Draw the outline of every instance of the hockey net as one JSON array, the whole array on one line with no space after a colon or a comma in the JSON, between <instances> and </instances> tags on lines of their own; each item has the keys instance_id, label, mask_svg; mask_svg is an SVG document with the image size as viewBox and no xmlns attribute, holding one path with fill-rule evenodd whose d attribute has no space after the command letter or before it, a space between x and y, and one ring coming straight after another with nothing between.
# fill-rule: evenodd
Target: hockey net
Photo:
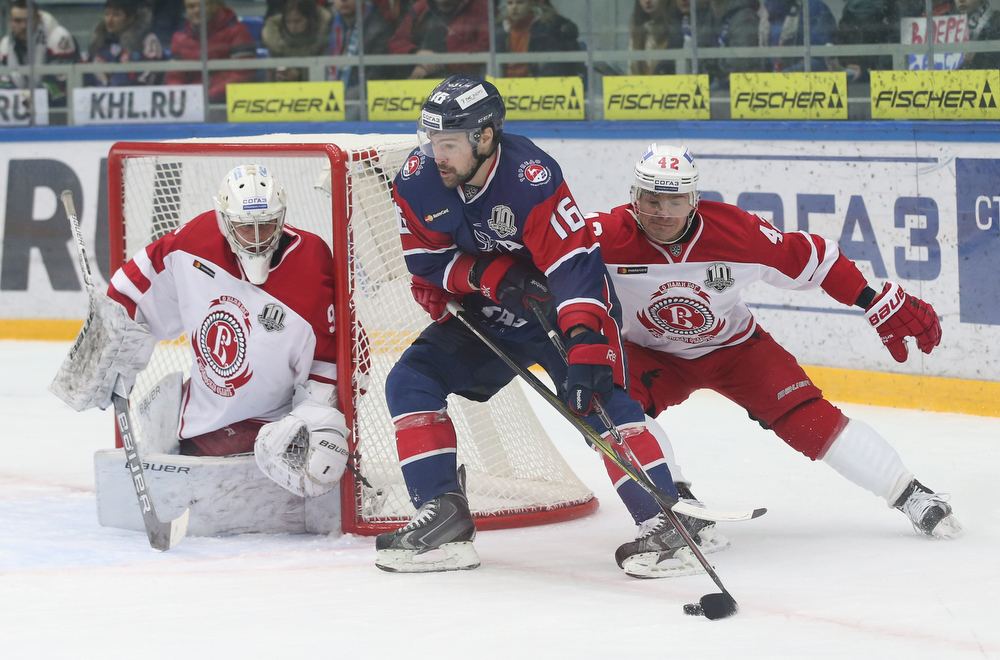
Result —
<instances>
[{"instance_id":1,"label":"hockey net","mask_svg":"<svg viewBox=\"0 0 1000 660\"><path fill-rule=\"evenodd\" d=\"M410 295L410 278L403 259L390 183L416 142L409 136L361 135L273 135L225 141L209 139L155 143L117 143L108 157L111 264L113 271L150 242L214 206L212 200L226 172L249 161L269 166L288 193L288 224L318 234L333 247L336 274L339 405L353 426L352 451L360 455L355 466L372 486L368 487L348 471L341 483L343 530L350 533L373 534L396 528L414 515L395 450L394 432L384 395L384 379L403 351L430 321ZM595 511L598 502L553 446L516 381L483 405L452 395L448 407L458 435L458 461L467 468L469 498L479 529L523 526L579 518ZM138 401L167 374L181 370L188 378L193 357L186 336L158 344L148 368L140 374L130 399ZM367 377L353 366L363 361L366 352L371 358ZM142 427L136 428L140 444L143 439Z\"/></svg>"}]
</instances>

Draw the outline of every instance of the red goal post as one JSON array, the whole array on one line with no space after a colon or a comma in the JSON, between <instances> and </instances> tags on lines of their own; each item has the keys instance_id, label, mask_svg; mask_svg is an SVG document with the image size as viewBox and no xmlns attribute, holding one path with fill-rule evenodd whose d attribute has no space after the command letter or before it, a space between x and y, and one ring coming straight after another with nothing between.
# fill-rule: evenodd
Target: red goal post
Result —
<instances>
[{"instance_id":1,"label":"red goal post","mask_svg":"<svg viewBox=\"0 0 1000 660\"><path fill-rule=\"evenodd\" d=\"M241 163L255 162L269 166L288 193L288 224L320 235L332 248L335 272L335 322L337 329L339 406L353 429L352 452L361 454L357 467L373 486L369 488L348 471L341 482L343 532L371 535L396 528L413 515L396 455L393 429L384 397L384 378L401 353L429 322L427 315L412 299L400 243L395 205L391 197L391 181L415 144L414 136L358 135L272 135L255 137L117 143L111 148L108 160L110 260L112 273L150 242L212 207L212 198L226 173ZM583 517L597 510L598 500L570 469L542 428L518 383L514 382L484 405L451 396L448 407L459 437L459 461L467 466L470 504L480 530L550 523ZM131 397L136 402L165 375L180 370L188 377L192 356L185 336L158 345L148 368L139 377ZM371 368L367 377L352 366L364 360L364 336L368 336ZM141 445L142 427L136 430Z\"/></svg>"}]
</instances>

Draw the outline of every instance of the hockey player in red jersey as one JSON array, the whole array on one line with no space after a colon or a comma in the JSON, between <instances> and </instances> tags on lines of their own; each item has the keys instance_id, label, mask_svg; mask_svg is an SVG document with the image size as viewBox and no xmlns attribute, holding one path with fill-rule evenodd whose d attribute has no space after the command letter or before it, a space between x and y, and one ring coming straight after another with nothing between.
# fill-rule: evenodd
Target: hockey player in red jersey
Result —
<instances>
[{"instance_id":1,"label":"hockey player in red jersey","mask_svg":"<svg viewBox=\"0 0 1000 660\"><path fill-rule=\"evenodd\" d=\"M331 324L334 280L331 250L321 238L285 224L286 193L266 167L247 163L228 172L215 199L216 210L203 213L145 247L112 276L107 298L99 296L102 305L128 313L106 316L121 319L113 335L129 337L125 344L150 346L129 359L114 339L90 354L102 354L90 382L73 383L65 399L78 410L109 405L114 379L120 375L130 387L148 359L152 342L173 339L185 333L191 345L192 370L180 396L179 422L163 452L202 456L224 456L254 451L260 469L285 489L302 497L322 495L336 486L347 464L349 431L337 405L335 335Z\"/></svg>"},{"instance_id":2,"label":"hockey player in red jersey","mask_svg":"<svg viewBox=\"0 0 1000 660\"><path fill-rule=\"evenodd\" d=\"M693 391L704 388L717 391L746 409L752 418L810 459L824 461L843 476L905 513L918 533L940 538L956 538L963 530L946 499L916 481L895 450L869 425L849 418L825 399L794 358L758 325L739 292L759 280L780 288L800 290L821 288L840 303L860 307L896 361L907 359L906 337L914 337L918 348L928 355L941 340L941 326L932 306L904 292L898 284L886 282L879 292L872 289L854 263L841 254L835 242L806 232L783 233L764 220L728 204L699 200L698 168L686 147L651 144L635 166L630 203L589 218L623 308L623 329L630 372L630 393L652 417L685 400Z\"/></svg>"},{"instance_id":3,"label":"hockey player in red jersey","mask_svg":"<svg viewBox=\"0 0 1000 660\"><path fill-rule=\"evenodd\" d=\"M401 468L417 514L408 525L377 537L377 566L387 571L406 572L470 569L480 565L473 543L476 530L456 460L457 435L447 412L446 395L455 393L473 400L486 401L514 378L514 372L458 320L444 314L447 301L459 298L470 317L521 365L541 364L572 408L601 433L608 433L594 413L593 402L602 402L649 477L668 494L677 495L658 443L645 428L643 411L624 391L626 372L621 353L618 308L594 239L565 182L557 163L528 139L503 132L505 106L494 85L482 80L455 75L437 86L423 107L418 130L418 143L394 181L393 192L398 209L404 255L413 279L413 295L437 322L428 327L397 362L386 381L386 399L394 422ZM637 523L667 520L655 501L617 467L605 461L617 491ZM528 297L547 307L551 322L560 328L568 348L568 368L525 301ZM655 551L673 564L694 565L694 558L672 527L673 536ZM699 520L690 529L707 550L711 531Z\"/></svg>"}]
</instances>

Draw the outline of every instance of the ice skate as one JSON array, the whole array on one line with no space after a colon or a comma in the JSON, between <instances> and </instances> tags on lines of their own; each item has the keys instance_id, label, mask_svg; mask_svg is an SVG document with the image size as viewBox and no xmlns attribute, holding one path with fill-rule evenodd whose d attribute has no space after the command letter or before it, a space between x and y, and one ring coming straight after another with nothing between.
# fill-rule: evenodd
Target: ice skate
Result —
<instances>
[{"instance_id":1,"label":"ice skate","mask_svg":"<svg viewBox=\"0 0 1000 660\"><path fill-rule=\"evenodd\" d=\"M638 578L651 578L674 577L702 573L704 569L682 537L663 512L641 523L636 540L621 545L616 552L616 562L628 575ZM698 542L698 533L711 523L704 521L681 516L679 518L686 527L694 540Z\"/></svg>"},{"instance_id":2,"label":"ice skate","mask_svg":"<svg viewBox=\"0 0 1000 660\"><path fill-rule=\"evenodd\" d=\"M962 525L952 514L952 508L947 502L948 495L935 493L914 479L907 487L893 506L907 515L916 531L920 534L936 538L958 538L964 531Z\"/></svg>"},{"instance_id":3,"label":"ice skate","mask_svg":"<svg viewBox=\"0 0 1000 660\"><path fill-rule=\"evenodd\" d=\"M692 536L703 554L709 554L722 551L730 547L730 541L717 527L715 522L694 519L684 516L679 517L687 525L688 521L702 528L696 532L692 531ZM693 495L688 485L684 483L676 483L680 500L703 508L704 504ZM688 524L688 529L692 530L692 525Z\"/></svg>"},{"instance_id":4,"label":"ice skate","mask_svg":"<svg viewBox=\"0 0 1000 660\"><path fill-rule=\"evenodd\" d=\"M398 530L378 535L376 542L377 557L376 566L384 571L405 573L418 572L435 572L474 569L480 565L480 559L472 543L476 535L476 529L464 489L446 493L423 504L409 523ZM460 468L459 483L464 487L464 470Z\"/></svg>"}]
</instances>

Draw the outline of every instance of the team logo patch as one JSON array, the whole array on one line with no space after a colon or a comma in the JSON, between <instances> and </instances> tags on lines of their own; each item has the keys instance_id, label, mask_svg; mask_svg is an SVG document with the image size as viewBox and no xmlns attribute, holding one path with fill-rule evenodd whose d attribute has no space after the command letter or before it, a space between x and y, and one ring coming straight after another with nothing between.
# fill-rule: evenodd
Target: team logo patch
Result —
<instances>
[{"instance_id":1,"label":"team logo patch","mask_svg":"<svg viewBox=\"0 0 1000 660\"><path fill-rule=\"evenodd\" d=\"M508 206L502 205L493 207L491 215L487 225L501 238L506 238L515 234L517 230L515 222L516 218L514 213Z\"/></svg>"},{"instance_id":2,"label":"team logo patch","mask_svg":"<svg viewBox=\"0 0 1000 660\"><path fill-rule=\"evenodd\" d=\"M692 344L700 344L711 340L719 334L726 325L724 318L718 321L711 308L709 295L693 282L675 281L663 284L652 296L647 306L636 313L637 319L655 339L667 336L671 339Z\"/></svg>"},{"instance_id":3,"label":"team logo patch","mask_svg":"<svg viewBox=\"0 0 1000 660\"><path fill-rule=\"evenodd\" d=\"M247 359L247 341L250 333L249 314L241 302L230 296L222 296L211 303L208 314L197 330L197 334L192 343L201 377L206 386L217 395L228 398L233 396L238 388L246 384L252 376Z\"/></svg>"},{"instance_id":4,"label":"team logo patch","mask_svg":"<svg viewBox=\"0 0 1000 660\"><path fill-rule=\"evenodd\" d=\"M283 321L286 315L282 307L274 303L268 303L263 309L262 313L257 318L261 325L269 332L284 330Z\"/></svg>"},{"instance_id":5,"label":"team logo patch","mask_svg":"<svg viewBox=\"0 0 1000 660\"><path fill-rule=\"evenodd\" d=\"M704 282L707 286L721 293L734 285L731 268L724 263L718 262L710 265L706 270L707 278Z\"/></svg>"},{"instance_id":6,"label":"team logo patch","mask_svg":"<svg viewBox=\"0 0 1000 660\"><path fill-rule=\"evenodd\" d=\"M669 246L669 251L674 258L680 257L683 252L683 246L679 244L673 244Z\"/></svg>"},{"instance_id":7,"label":"team logo patch","mask_svg":"<svg viewBox=\"0 0 1000 660\"><path fill-rule=\"evenodd\" d=\"M423 166L423 156L411 155L401 169L401 177L405 180L419 172Z\"/></svg>"},{"instance_id":8,"label":"team logo patch","mask_svg":"<svg viewBox=\"0 0 1000 660\"><path fill-rule=\"evenodd\" d=\"M195 260L193 263L193 266L213 278L214 278L215 274L214 270L209 267L199 260Z\"/></svg>"},{"instance_id":9,"label":"team logo patch","mask_svg":"<svg viewBox=\"0 0 1000 660\"><path fill-rule=\"evenodd\" d=\"M544 184L551 179L551 174L548 168L543 166L537 158L523 162L520 166L518 172L518 177L521 182L527 182L534 186L539 186Z\"/></svg>"}]
</instances>

